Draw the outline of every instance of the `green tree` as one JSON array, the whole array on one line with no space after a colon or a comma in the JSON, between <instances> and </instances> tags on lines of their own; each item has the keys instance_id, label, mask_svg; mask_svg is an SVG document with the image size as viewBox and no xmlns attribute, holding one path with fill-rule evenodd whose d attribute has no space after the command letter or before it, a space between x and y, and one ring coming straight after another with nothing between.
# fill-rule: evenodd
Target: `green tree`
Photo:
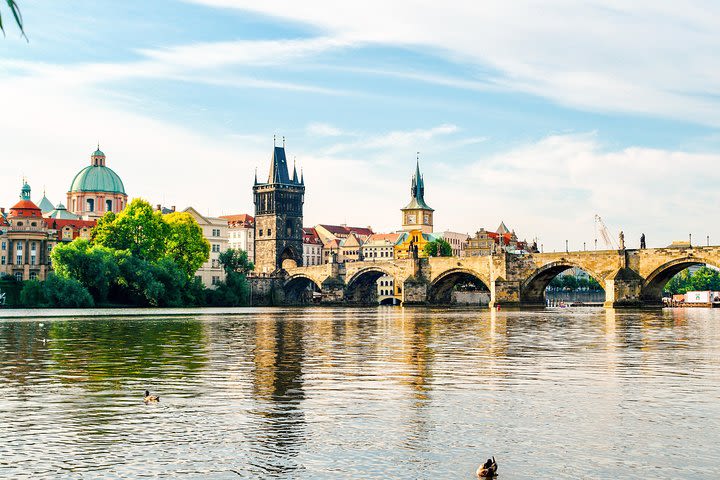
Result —
<instances>
[{"instance_id":1,"label":"green tree","mask_svg":"<svg viewBox=\"0 0 720 480\"><path fill-rule=\"evenodd\" d=\"M115 252L108 248L97 245L92 246L87 240L77 239L70 243L58 245L51 253L53 268L57 275L64 278L73 278L81 282L98 302L106 302L111 288L116 281L119 273Z\"/></svg>"},{"instance_id":2,"label":"green tree","mask_svg":"<svg viewBox=\"0 0 720 480\"><path fill-rule=\"evenodd\" d=\"M248 259L247 252L241 250L229 249L220 254L219 260L226 274L226 279L218 284L214 290L207 291L207 303L214 306L244 306L249 304L250 296L250 285L247 279L247 274L254 269L254 265Z\"/></svg>"},{"instance_id":3,"label":"green tree","mask_svg":"<svg viewBox=\"0 0 720 480\"><path fill-rule=\"evenodd\" d=\"M46 307L50 305L45 291L44 283L36 280L30 280L25 282L20 293L20 301L23 306L32 307Z\"/></svg>"},{"instance_id":4,"label":"green tree","mask_svg":"<svg viewBox=\"0 0 720 480\"><path fill-rule=\"evenodd\" d=\"M219 261L224 271L228 275L234 272L239 273L247 274L254 270L254 266L252 262L250 262L247 252L240 249L228 249L219 255Z\"/></svg>"},{"instance_id":5,"label":"green tree","mask_svg":"<svg viewBox=\"0 0 720 480\"><path fill-rule=\"evenodd\" d=\"M424 246L423 251L429 256L436 257L434 256L448 257L452 256L452 248L450 244L442 238L439 238L430 242L429 242Z\"/></svg>"},{"instance_id":6,"label":"green tree","mask_svg":"<svg viewBox=\"0 0 720 480\"><path fill-rule=\"evenodd\" d=\"M94 244L117 250L126 250L138 258L152 262L157 261L165 255L165 242L169 229L160 212L153 211L152 207L147 201L140 199L134 199L125 209L111 220L104 221L96 226L92 235L94 239Z\"/></svg>"},{"instance_id":7,"label":"green tree","mask_svg":"<svg viewBox=\"0 0 720 480\"><path fill-rule=\"evenodd\" d=\"M23 19L16 1L14 0L5 0L14 18L15 22L20 30L22 36L27 39L24 29ZM0 32L1 30L4 36L5 34L4 26L2 20L2 13L0 10Z\"/></svg>"},{"instance_id":8,"label":"green tree","mask_svg":"<svg viewBox=\"0 0 720 480\"><path fill-rule=\"evenodd\" d=\"M94 304L93 298L85 287L78 281L72 278L63 278L54 274L49 274L44 283L44 288L46 297L49 305L57 307L92 307Z\"/></svg>"},{"instance_id":9,"label":"green tree","mask_svg":"<svg viewBox=\"0 0 720 480\"><path fill-rule=\"evenodd\" d=\"M168 225L168 232L165 241L165 253L190 279L195 273L209 258L210 244L204 237L202 229L191 215L185 212L175 212L164 216L164 220Z\"/></svg>"}]
</instances>

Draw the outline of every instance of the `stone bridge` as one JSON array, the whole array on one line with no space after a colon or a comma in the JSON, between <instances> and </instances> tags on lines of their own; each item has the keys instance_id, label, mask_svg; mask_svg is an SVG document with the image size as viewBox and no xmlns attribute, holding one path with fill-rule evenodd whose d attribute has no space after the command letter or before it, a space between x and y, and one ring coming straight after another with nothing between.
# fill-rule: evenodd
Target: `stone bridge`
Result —
<instances>
[{"instance_id":1,"label":"stone bridge","mask_svg":"<svg viewBox=\"0 0 720 480\"><path fill-rule=\"evenodd\" d=\"M441 257L373 262L369 261L292 268L273 277L253 277L253 294L257 303L294 304L310 302L314 297L322 303L355 305L377 303L376 281L382 276L388 275L394 279L398 297L404 305L448 303L454 286L471 284L479 289L490 290L491 306L545 306L545 289L552 279L565 270L575 267L582 269L595 279L605 290L605 307L662 306L661 298L664 285L676 274L689 266L707 264L720 267L720 247L702 247L589 251L517 255L504 253L485 257Z\"/></svg>"}]
</instances>

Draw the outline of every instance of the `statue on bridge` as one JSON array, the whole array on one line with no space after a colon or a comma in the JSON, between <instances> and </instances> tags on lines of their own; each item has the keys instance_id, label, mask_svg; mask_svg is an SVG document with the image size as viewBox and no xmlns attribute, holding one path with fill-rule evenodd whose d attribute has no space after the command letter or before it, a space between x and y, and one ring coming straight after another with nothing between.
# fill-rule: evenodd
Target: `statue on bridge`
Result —
<instances>
[{"instance_id":1,"label":"statue on bridge","mask_svg":"<svg viewBox=\"0 0 720 480\"><path fill-rule=\"evenodd\" d=\"M621 250L625 250L625 242L624 235L623 231L620 231L619 236L619 249Z\"/></svg>"},{"instance_id":2,"label":"statue on bridge","mask_svg":"<svg viewBox=\"0 0 720 480\"><path fill-rule=\"evenodd\" d=\"M640 249L646 249L646 240L645 235L646 234L642 233L640 239Z\"/></svg>"}]
</instances>

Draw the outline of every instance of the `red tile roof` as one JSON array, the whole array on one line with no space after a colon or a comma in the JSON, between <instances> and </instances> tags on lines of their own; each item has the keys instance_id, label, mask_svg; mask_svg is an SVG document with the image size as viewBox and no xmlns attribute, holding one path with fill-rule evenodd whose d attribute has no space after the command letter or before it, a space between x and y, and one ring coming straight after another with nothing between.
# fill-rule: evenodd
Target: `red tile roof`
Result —
<instances>
[{"instance_id":1,"label":"red tile roof","mask_svg":"<svg viewBox=\"0 0 720 480\"><path fill-rule=\"evenodd\" d=\"M374 233L371 228L365 227L351 227L340 225L329 225L321 224L319 225L334 235L349 235L350 233L354 233L360 236L368 237Z\"/></svg>"},{"instance_id":2,"label":"red tile roof","mask_svg":"<svg viewBox=\"0 0 720 480\"><path fill-rule=\"evenodd\" d=\"M42 217L42 212L40 208L30 200L21 200L13 206L10 210L10 215L18 217Z\"/></svg>"},{"instance_id":3,"label":"red tile roof","mask_svg":"<svg viewBox=\"0 0 720 480\"><path fill-rule=\"evenodd\" d=\"M303 230L303 243L309 244L313 244L322 245L322 242L314 228L310 228L304 227Z\"/></svg>"},{"instance_id":4,"label":"red tile roof","mask_svg":"<svg viewBox=\"0 0 720 480\"><path fill-rule=\"evenodd\" d=\"M227 220L230 227L236 227L240 226L247 227L254 227L255 218L248 214L236 214L234 215L229 215L218 217Z\"/></svg>"}]
</instances>

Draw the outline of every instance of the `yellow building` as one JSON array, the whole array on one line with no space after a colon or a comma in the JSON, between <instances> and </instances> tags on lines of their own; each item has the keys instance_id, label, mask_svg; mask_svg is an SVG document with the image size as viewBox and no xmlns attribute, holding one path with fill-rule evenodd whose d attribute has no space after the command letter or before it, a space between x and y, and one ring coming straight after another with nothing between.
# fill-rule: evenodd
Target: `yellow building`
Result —
<instances>
[{"instance_id":1,"label":"yellow building","mask_svg":"<svg viewBox=\"0 0 720 480\"><path fill-rule=\"evenodd\" d=\"M413 258L413 252L417 252L418 258L423 258L428 256L424 251L424 247L429 243L438 239L438 236L432 233L426 233L419 229L403 232L397 244L395 245L394 250L395 259L404 259Z\"/></svg>"}]
</instances>

